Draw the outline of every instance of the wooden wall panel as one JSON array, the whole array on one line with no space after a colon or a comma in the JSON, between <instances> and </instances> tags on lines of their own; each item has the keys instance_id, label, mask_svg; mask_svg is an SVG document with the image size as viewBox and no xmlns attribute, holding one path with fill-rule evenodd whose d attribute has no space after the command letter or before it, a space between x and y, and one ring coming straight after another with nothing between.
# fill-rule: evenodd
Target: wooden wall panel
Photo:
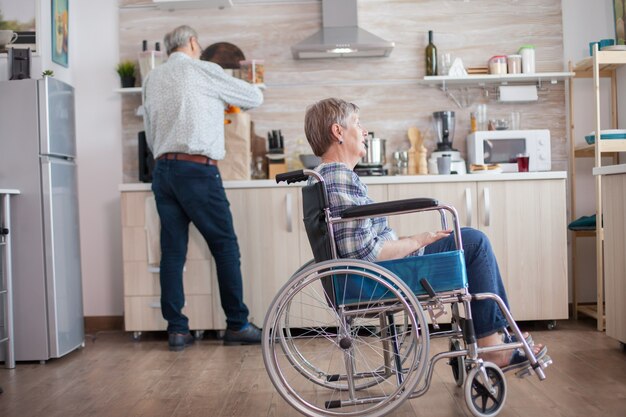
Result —
<instances>
[{"instance_id":1,"label":"wooden wall panel","mask_svg":"<svg viewBox=\"0 0 626 417\"><path fill-rule=\"evenodd\" d=\"M481 89L470 89L471 106L460 109L439 90L419 83L424 75L424 49L427 42L427 30L432 29L439 52L447 52L462 59L466 66L484 65L492 55L515 53L521 44L533 44L536 48L537 72L564 71L561 0L529 0L522 2L507 0L358 0L360 27L396 43L395 49L388 58L347 58L316 60L292 60L290 46L317 31L321 24L321 5L319 1L285 3L249 2L224 10L200 9L168 11L132 6L146 2L142 0L121 0L119 27L120 59L134 59L140 50L142 40L161 41L164 33L181 24L188 24L198 31L202 46L225 40L238 45L248 58L264 59L266 67L265 104L251 112L257 133L263 136L270 129L282 129L286 142L287 152L308 151L302 126L306 107L318 99L336 95L360 105L362 125L387 140L388 160L393 151L408 149L407 128L415 125L426 134L426 145L430 150L436 145L429 116L433 111L455 110L457 118L454 145L465 154L465 137L469 130L469 115L479 103L488 103L489 118L504 118L512 111L522 112L522 128L549 128L552 134L553 169L564 170L567 165L565 88L563 84L545 86L539 93L539 102L532 104L498 104L492 91L487 98ZM123 110L124 182L137 182L136 132L142 129L142 120L133 114L140 101L139 95L125 95Z\"/></svg>"}]
</instances>

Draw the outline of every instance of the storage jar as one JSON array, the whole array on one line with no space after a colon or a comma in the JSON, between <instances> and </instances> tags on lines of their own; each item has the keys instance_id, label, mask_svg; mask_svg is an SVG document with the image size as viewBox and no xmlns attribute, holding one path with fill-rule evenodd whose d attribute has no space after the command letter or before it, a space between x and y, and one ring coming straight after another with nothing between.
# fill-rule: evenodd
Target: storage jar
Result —
<instances>
[{"instance_id":1,"label":"storage jar","mask_svg":"<svg viewBox=\"0 0 626 417\"><path fill-rule=\"evenodd\" d=\"M522 72L526 74L527 73L535 73L535 49L534 45L524 45L520 47L519 53L522 57Z\"/></svg>"},{"instance_id":2,"label":"storage jar","mask_svg":"<svg viewBox=\"0 0 626 417\"><path fill-rule=\"evenodd\" d=\"M264 84L264 60L254 60L250 60L240 61L240 78L253 84Z\"/></svg>"},{"instance_id":3,"label":"storage jar","mask_svg":"<svg viewBox=\"0 0 626 417\"><path fill-rule=\"evenodd\" d=\"M507 73L507 67L506 56L501 55L497 55L490 58L489 63L489 70L490 74L499 74L499 75Z\"/></svg>"},{"instance_id":4,"label":"storage jar","mask_svg":"<svg viewBox=\"0 0 626 417\"><path fill-rule=\"evenodd\" d=\"M509 74L518 74L522 72L522 56L518 54L507 55L507 69Z\"/></svg>"}]
</instances>

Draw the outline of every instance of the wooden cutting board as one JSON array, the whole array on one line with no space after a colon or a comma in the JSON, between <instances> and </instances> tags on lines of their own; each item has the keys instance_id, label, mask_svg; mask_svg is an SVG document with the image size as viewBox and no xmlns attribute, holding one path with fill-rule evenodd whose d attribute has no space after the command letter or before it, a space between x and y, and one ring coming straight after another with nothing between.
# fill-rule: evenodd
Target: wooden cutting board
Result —
<instances>
[{"instance_id":1,"label":"wooden cutting board","mask_svg":"<svg viewBox=\"0 0 626 417\"><path fill-rule=\"evenodd\" d=\"M246 59L240 48L233 44L226 42L219 42L211 45L204 49L200 58L201 60L213 62L219 65L224 69L239 69L240 66L239 62Z\"/></svg>"}]
</instances>

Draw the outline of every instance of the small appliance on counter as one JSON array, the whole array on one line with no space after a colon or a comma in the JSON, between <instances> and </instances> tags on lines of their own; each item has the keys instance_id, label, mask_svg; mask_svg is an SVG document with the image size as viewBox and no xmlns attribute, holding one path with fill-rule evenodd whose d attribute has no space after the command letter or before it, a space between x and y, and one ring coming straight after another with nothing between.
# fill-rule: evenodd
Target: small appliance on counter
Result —
<instances>
[{"instance_id":1,"label":"small appliance on counter","mask_svg":"<svg viewBox=\"0 0 626 417\"><path fill-rule=\"evenodd\" d=\"M366 150L367 148L366 154L353 170L360 176L382 176L388 174L388 170L383 166L386 162L386 139L379 138L375 137L375 132L369 132L368 136L365 140Z\"/></svg>"},{"instance_id":2,"label":"small appliance on counter","mask_svg":"<svg viewBox=\"0 0 626 417\"><path fill-rule=\"evenodd\" d=\"M452 147L455 128L455 113L452 111L441 111L433 113L433 122L437 137L437 146L436 150L432 152L428 162L428 172L431 174L438 174L437 159L445 155L449 155L451 159L451 173L462 174L467 174L465 161L461 157L461 153Z\"/></svg>"},{"instance_id":3,"label":"small appliance on counter","mask_svg":"<svg viewBox=\"0 0 626 417\"><path fill-rule=\"evenodd\" d=\"M521 154L529 156L529 171L551 171L551 142L549 129L541 130L509 130L477 131L467 136L467 152L469 163L477 165L487 164L497 164L501 167L503 172L518 172L517 156Z\"/></svg>"},{"instance_id":4,"label":"small appliance on counter","mask_svg":"<svg viewBox=\"0 0 626 417\"><path fill-rule=\"evenodd\" d=\"M138 175L140 181L146 183L152 183L152 176L155 164L153 155L149 148L147 144L146 138L145 131L139 131L138 134L138 166L139 170Z\"/></svg>"}]
</instances>

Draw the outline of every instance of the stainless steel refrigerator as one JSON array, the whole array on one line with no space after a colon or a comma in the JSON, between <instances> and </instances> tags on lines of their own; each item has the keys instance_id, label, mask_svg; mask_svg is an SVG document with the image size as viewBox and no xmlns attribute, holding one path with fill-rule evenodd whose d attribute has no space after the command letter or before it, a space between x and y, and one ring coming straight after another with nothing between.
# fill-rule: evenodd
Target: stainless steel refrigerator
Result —
<instances>
[{"instance_id":1,"label":"stainless steel refrigerator","mask_svg":"<svg viewBox=\"0 0 626 417\"><path fill-rule=\"evenodd\" d=\"M78 207L74 100L74 87L52 78L45 78L40 80L19 80L0 82L0 188L12 188L21 190L19 197L12 200L12 237L15 356L17 361L45 360L60 357L84 344L84 335Z\"/></svg>"}]
</instances>

